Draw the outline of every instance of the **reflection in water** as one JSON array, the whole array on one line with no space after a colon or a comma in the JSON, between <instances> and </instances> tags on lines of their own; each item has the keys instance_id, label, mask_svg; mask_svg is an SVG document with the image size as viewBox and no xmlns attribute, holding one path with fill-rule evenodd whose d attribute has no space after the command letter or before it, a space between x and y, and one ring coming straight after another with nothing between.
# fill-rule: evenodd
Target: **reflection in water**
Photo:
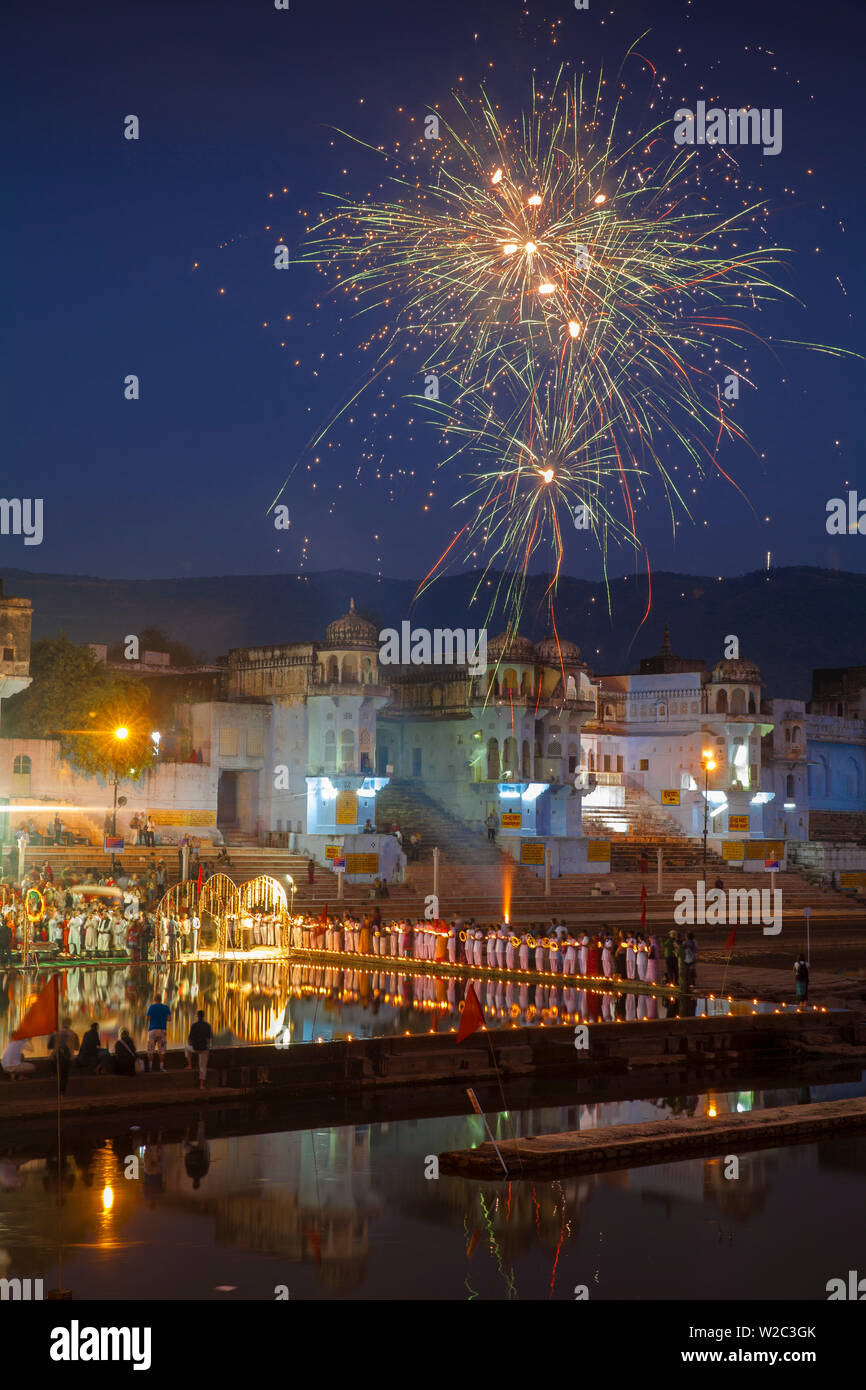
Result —
<instances>
[{"instance_id":1,"label":"reflection in water","mask_svg":"<svg viewBox=\"0 0 866 1390\"><path fill-rule=\"evenodd\" d=\"M293 964L283 960L184 962L163 969L148 965L69 967L60 973L61 1013L80 1038L93 1020L98 1022L103 1046L111 1046L125 1027L141 1047L146 1036L145 1012L158 990L172 1009L168 1032L168 1046L183 1046L197 1010L202 1008L215 1033L214 1046L275 1041L279 1045L407 1033L456 1031L469 980L443 976ZM635 1021L722 1013L771 1011L779 1006L700 998L663 999L622 989L603 992L578 988L574 984L539 985L487 978L474 984L490 1027L554 1026L563 1024ZM46 977L15 971L0 975L0 1051ZM46 1040L35 1040L34 1053L44 1053Z\"/></svg>"},{"instance_id":2,"label":"reflection in water","mask_svg":"<svg viewBox=\"0 0 866 1390\"><path fill-rule=\"evenodd\" d=\"M76 1298L203 1298L228 1287L246 1298L272 1298L275 1285L286 1284L294 1297L569 1299L577 1282L591 1286L591 1297L772 1297L766 1268L751 1268L758 1251L782 1280L791 1264L797 1290L808 1297L806 1241L797 1260L789 1260L782 1241L786 1214L805 1180L821 1216L821 1235L814 1246L821 1268L854 1257L851 1209L865 1194L861 1140L835 1140L827 1147L827 1202L820 1191L824 1144L740 1155L738 1181L729 1181L722 1157L541 1182L476 1182L433 1176L431 1155L484 1142L482 1121L477 1115L224 1138L209 1136L205 1114L199 1111L179 1134L132 1129L96 1145L77 1148L58 1176L56 1160L9 1149L0 1163L0 1247L5 1247L8 1277L55 1277L57 1183L62 1182L65 1282ZM701 1112L710 1097L680 1097L502 1113L489 1117L497 1137L507 1138ZM798 1092L790 1091L717 1093L711 1098L719 1113L796 1102ZM642 1293L632 1276L653 1272ZM813 1101L839 1088L815 1087Z\"/></svg>"}]
</instances>

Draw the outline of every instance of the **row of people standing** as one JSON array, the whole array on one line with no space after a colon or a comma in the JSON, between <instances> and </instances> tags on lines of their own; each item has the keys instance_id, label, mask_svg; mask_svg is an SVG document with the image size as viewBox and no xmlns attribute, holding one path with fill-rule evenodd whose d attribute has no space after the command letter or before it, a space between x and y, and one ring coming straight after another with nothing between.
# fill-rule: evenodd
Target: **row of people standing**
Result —
<instances>
[{"instance_id":1,"label":"row of people standing","mask_svg":"<svg viewBox=\"0 0 866 1390\"><path fill-rule=\"evenodd\" d=\"M385 924L377 913L371 917L313 918L295 917L290 933L291 945L295 950L321 950L366 956L436 961L495 969L521 970L568 975L629 979L654 983L662 981L691 987L696 983L697 945L693 932L682 938L673 930L665 938L632 931L611 932L604 923L600 933L569 929L564 921L514 928L505 923L484 926L458 917L451 922L402 919Z\"/></svg>"}]
</instances>

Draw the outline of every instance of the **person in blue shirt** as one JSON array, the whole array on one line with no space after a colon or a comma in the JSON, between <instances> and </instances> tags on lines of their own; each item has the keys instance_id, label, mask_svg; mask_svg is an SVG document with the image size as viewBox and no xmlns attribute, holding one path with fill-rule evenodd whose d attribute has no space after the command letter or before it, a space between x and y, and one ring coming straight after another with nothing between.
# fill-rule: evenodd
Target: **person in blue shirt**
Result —
<instances>
[{"instance_id":1,"label":"person in blue shirt","mask_svg":"<svg viewBox=\"0 0 866 1390\"><path fill-rule=\"evenodd\" d=\"M167 1027L170 1011L169 1006L162 1001L162 995L157 993L146 1014L148 1028L147 1043L147 1051L150 1071L159 1070L153 1066L154 1049L158 1047L160 1055L162 1069L165 1070Z\"/></svg>"}]
</instances>

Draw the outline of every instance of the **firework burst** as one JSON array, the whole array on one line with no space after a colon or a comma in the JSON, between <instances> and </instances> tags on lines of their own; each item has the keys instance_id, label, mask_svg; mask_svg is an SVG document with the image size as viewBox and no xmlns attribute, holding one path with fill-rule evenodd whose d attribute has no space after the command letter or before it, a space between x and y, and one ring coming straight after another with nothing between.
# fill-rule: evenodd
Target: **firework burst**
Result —
<instances>
[{"instance_id":1,"label":"firework burst","mask_svg":"<svg viewBox=\"0 0 866 1390\"><path fill-rule=\"evenodd\" d=\"M504 568L511 617L518 619L529 561L546 550L555 583L564 559L565 536L575 536L574 508L584 506L605 574L611 542L640 550L639 515L657 488L672 517L685 506L671 474L682 463L698 476L719 468L718 454L724 439L746 439L726 407L720 388L726 371L744 378L743 349L756 310L787 293L772 278L784 252L768 244L765 203L745 200L730 180L734 163L727 151L674 146L670 120L630 130L624 112L626 85L618 83L611 117L603 115L604 80L567 79L562 69L548 89L533 88L529 109L509 122L483 89L478 98L455 97L454 117L439 116L440 139L426 142L424 176L420 149L413 153L408 170L391 175L392 197L337 201L311 234L303 257L334 277L335 290L378 321L370 380L404 353L420 351L428 388L419 399L443 434L443 465L460 467L471 514L423 584L452 562L481 554L485 575L494 563ZM712 196L713 174L720 174L721 198ZM718 210L733 197L736 210Z\"/></svg>"}]
</instances>

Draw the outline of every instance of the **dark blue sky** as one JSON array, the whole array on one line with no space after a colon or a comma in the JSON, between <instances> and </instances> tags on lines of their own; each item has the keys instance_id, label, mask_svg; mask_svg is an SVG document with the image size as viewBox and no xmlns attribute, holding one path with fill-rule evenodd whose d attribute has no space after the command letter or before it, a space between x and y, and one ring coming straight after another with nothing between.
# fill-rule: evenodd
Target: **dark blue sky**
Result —
<instances>
[{"instance_id":1,"label":"dark blue sky","mask_svg":"<svg viewBox=\"0 0 866 1390\"><path fill-rule=\"evenodd\" d=\"M390 147L463 77L468 87L488 76L501 100L524 105L532 67L550 68L549 20L560 19L556 55L616 69L631 41L650 28L639 49L670 79L671 113L684 97L784 109L784 147L777 157L738 151L773 203L775 238L792 249L783 281L805 306L782 305L761 316L760 333L863 349L863 6L847 0L725 0L725 4L592 0L586 13L564 0L526 6L507 0L386 1L294 0L286 13L267 0L145 0L134 3L12 2L6 28L6 205L16 215L8 259L4 494L44 498L46 538L40 548L0 537L0 560L8 566L135 578L349 568L420 578L452 538L459 480L439 475L426 513L438 448L433 432L406 424L416 413L401 397L418 386L409 369L392 377L378 408L387 425L338 432L319 466L311 469L305 442L358 383L350 353L358 335L315 306L323 286L313 270L273 270L275 231L294 249L326 190L365 192L376 162L332 135L334 125ZM758 518L723 480L710 480L692 499L696 524L680 526L675 546L662 509L644 511L639 524L655 569L729 575L760 567L769 548L776 562L866 570L866 538L826 535L825 501L852 486L866 496L863 456L863 363L792 350L752 357L756 390L740 401L738 418L764 458L730 449L721 460L749 495ZM581 577L599 578L598 553L570 538L565 566ZM292 529L277 533L265 510L293 466L286 496ZM141 401L124 402L121 383L130 371L141 376ZM140 116L141 140L123 140L123 118ZM629 557L613 555L611 573L629 572Z\"/></svg>"}]
</instances>

